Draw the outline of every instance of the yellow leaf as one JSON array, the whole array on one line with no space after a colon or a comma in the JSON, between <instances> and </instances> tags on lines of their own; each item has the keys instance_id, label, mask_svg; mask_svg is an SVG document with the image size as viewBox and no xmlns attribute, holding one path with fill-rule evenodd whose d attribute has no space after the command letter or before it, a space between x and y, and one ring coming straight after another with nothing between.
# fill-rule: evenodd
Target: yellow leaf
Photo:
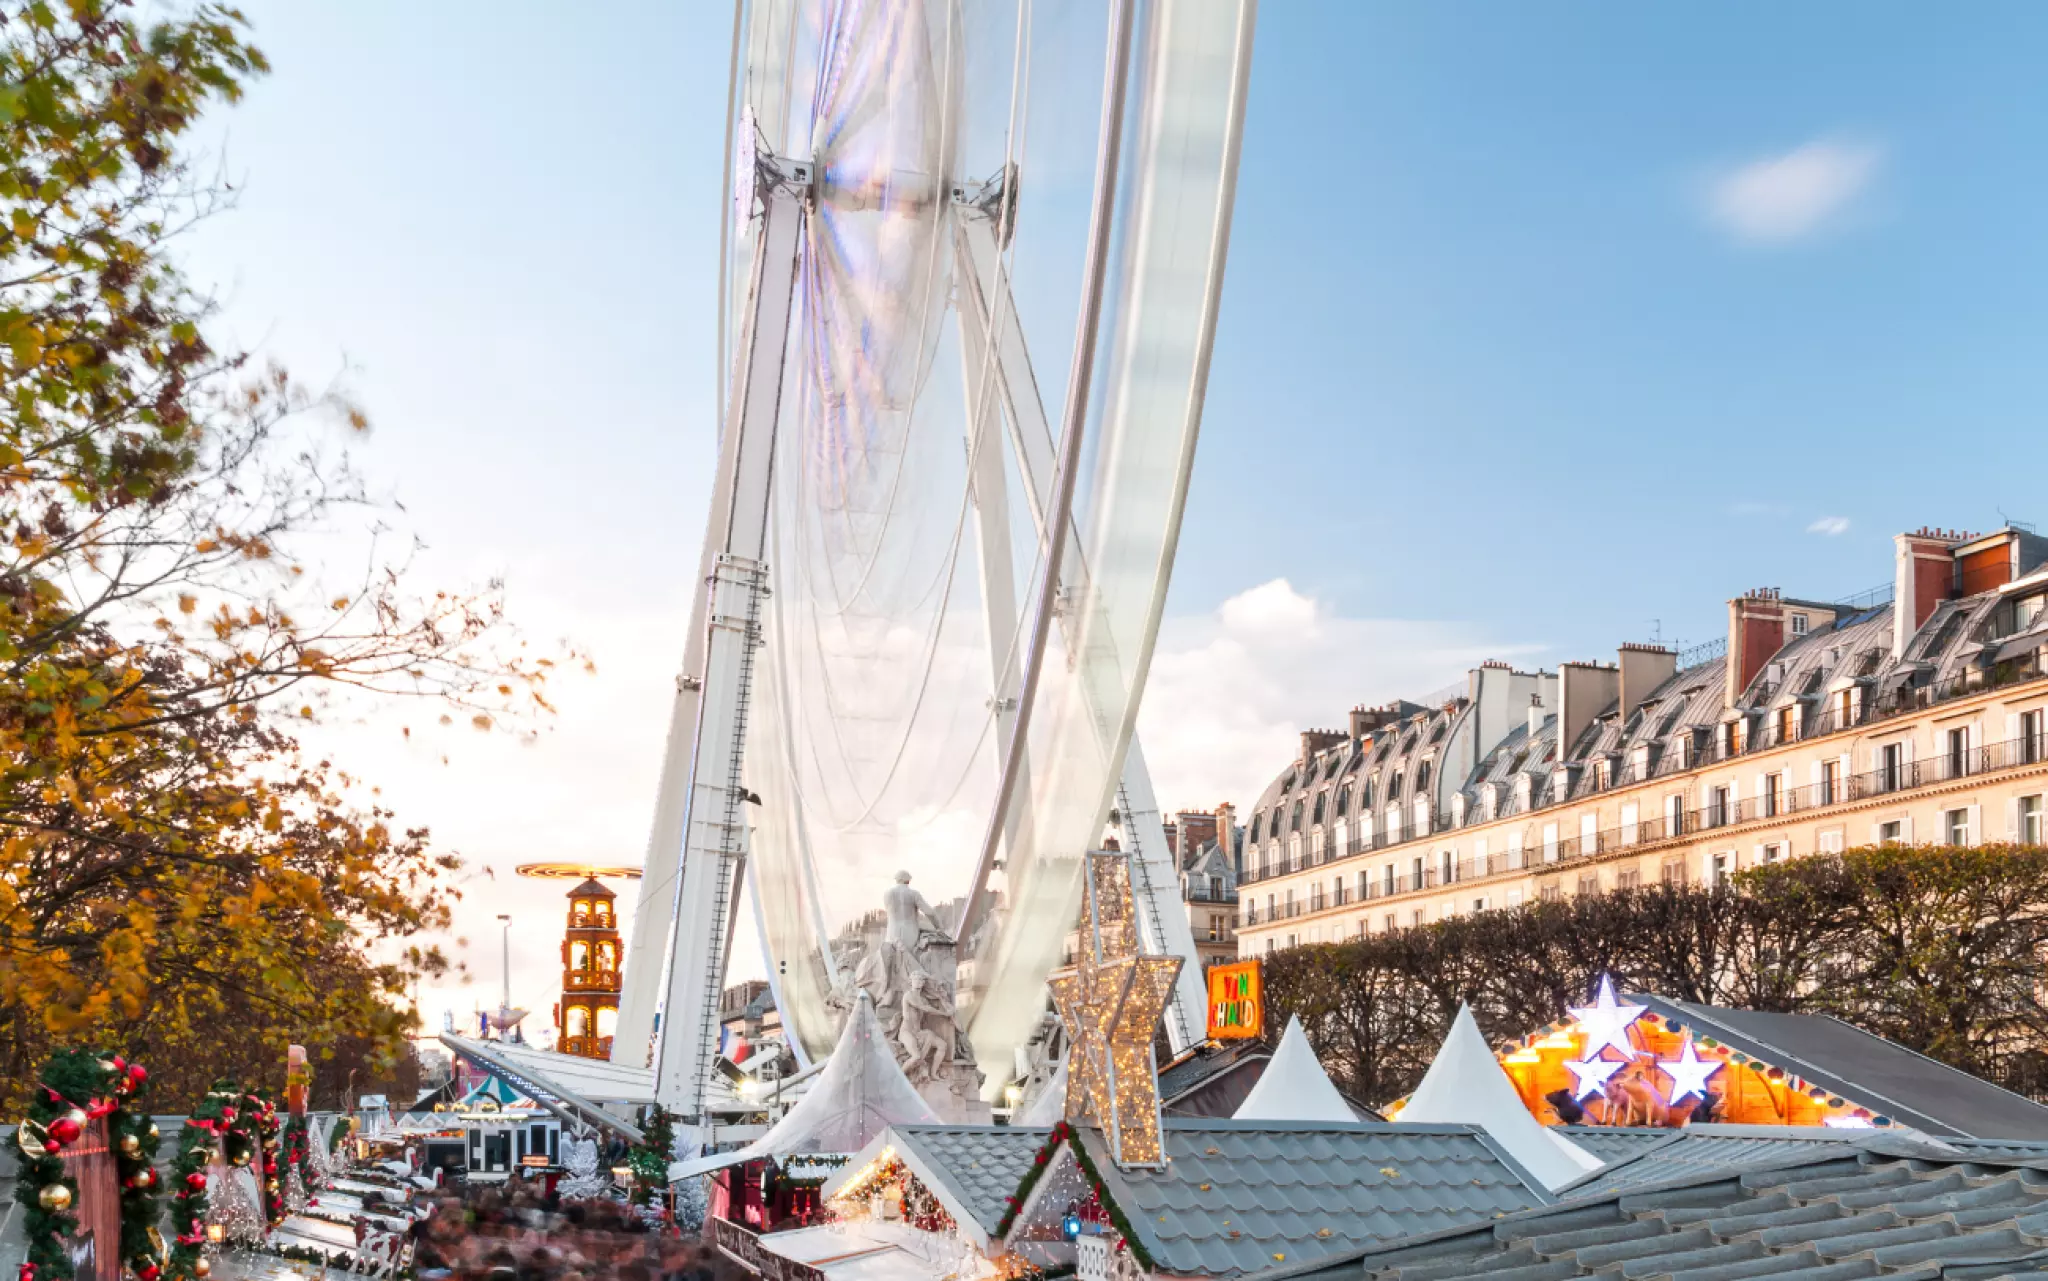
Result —
<instances>
[{"instance_id":1,"label":"yellow leaf","mask_svg":"<svg viewBox=\"0 0 2048 1281\"><path fill-rule=\"evenodd\" d=\"M179 609L182 613L191 614L195 611L198 603L196 597L188 593L181 593L178 598Z\"/></svg>"}]
</instances>

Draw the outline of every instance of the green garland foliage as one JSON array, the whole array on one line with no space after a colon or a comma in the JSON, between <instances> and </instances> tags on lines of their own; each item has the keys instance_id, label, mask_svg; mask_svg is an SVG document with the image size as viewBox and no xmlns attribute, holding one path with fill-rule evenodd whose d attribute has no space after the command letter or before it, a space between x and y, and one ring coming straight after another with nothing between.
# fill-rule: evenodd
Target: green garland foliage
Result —
<instances>
[{"instance_id":1,"label":"green garland foliage","mask_svg":"<svg viewBox=\"0 0 2048 1281\"><path fill-rule=\"evenodd\" d=\"M1154 1272L1154 1262L1128 1218L1110 1195L1097 1169L1074 1128L1064 1120L1052 1126L1046 1145L1034 1156L1033 1164L1026 1172L1015 1193L1006 1199L1006 1208L996 1228L996 1237L1006 1237L1031 1194L1050 1167L1052 1156L1062 1144L1070 1149L1090 1187L1136 1262L1147 1272Z\"/></svg>"},{"instance_id":2,"label":"green garland foliage","mask_svg":"<svg viewBox=\"0 0 2048 1281\"><path fill-rule=\"evenodd\" d=\"M147 1073L139 1066L93 1052L70 1050L53 1055L39 1077L39 1085L16 1137L22 1153L16 1197L26 1211L27 1258L22 1271L23 1281L71 1281L75 1273L64 1244L80 1226L74 1212L80 1192L77 1181L64 1173L63 1150L79 1140L89 1119L104 1116L121 1199L118 1251L125 1268L140 1281L159 1281L163 1259L162 1243L155 1229L160 1207L153 1163L159 1136L140 1100L147 1090Z\"/></svg>"},{"instance_id":3,"label":"green garland foliage","mask_svg":"<svg viewBox=\"0 0 2048 1281\"><path fill-rule=\"evenodd\" d=\"M180 1137L180 1148L171 1168L170 1180L174 1236L167 1269L168 1281L195 1281L205 1242L205 1226L210 1207L207 1170L226 1125L222 1115L238 1091L217 1085L214 1091L201 1100L198 1109L189 1115Z\"/></svg>"}]
</instances>

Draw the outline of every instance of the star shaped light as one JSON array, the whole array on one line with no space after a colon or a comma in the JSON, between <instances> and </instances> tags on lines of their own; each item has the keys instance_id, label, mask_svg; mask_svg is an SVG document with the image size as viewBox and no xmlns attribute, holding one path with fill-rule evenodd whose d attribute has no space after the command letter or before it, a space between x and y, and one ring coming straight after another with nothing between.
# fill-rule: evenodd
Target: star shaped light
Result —
<instances>
[{"instance_id":1,"label":"star shaped light","mask_svg":"<svg viewBox=\"0 0 2048 1281\"><path fill-rule=\"evenodd\" d=\"M1573 1073L1576 1079L1573 1095L1575 1100L1582 1101L1591 1094L1601 1091L1612 1076L1623 1067L1623 1063L1602 1058L1593 1058L1583 1061L1565 1060L1562 1065Z\"/></svg>"},{"instance_id":2,"label":"star shaped light","mask_svg":"<svg viewBox=\"0 0 2048 1281\"><path fill-rule=\"evenodd\" d=\"M1610 975L1603 975L1593 1006L1569 1008L1584 1035L1583 1054L1588 1061L1595 1059L1605 1047L1612 1046L1627 1059L1633 1059L1637 1053L1627 1037L1627 1030L1645 1010L1643 1006L1617 1002Z\"/></svg>"},{"instance_id":3,"label":"star shaped light","mask_svg":"<svg viewBox=\"0 0 2048 1281\"><path fill-rule=\"evenodd\" d=\"M1090 936L1080 965L1049 975L1049 986L1070 1040L1065 1116L1070 1121L1092 1120L1108 1137L1112 1158L1123 1166L1157 1166L1163 1163L1156 1070L1152 1057L1152 1035L1168 1002L1182 962L1178 957L1139 955L1127 856L1113 853L1090 853L1087 884Z\"/></svg>"},{"instance_id":4,"label":"star shaped light","mask_svg":"<svg viewBox=\"0 0 2048 1281\"><path fill-rule=\"evenodd\" d=\"M1706 1098L1706 1080L1723 1065L1717 1060L1700 1060L1689 1035L1682 1043L1679 1057L1672 1059L1660 1059L1657 1064L1672 1080L1673 1088L1668 1101L1673 1105L1690 1096Z\"/></svg>"}]
</instances>

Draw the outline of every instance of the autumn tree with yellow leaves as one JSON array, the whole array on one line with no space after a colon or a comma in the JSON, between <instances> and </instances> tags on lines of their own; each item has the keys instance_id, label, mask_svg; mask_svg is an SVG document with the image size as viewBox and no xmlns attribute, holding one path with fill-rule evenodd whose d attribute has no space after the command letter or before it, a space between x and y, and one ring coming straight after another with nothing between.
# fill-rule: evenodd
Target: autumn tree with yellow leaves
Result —
<instances>
[{"instance_id":1,"label":"autumn tree with yellow leaves","mask_svg":"<svg viewBox=\"0 0 2048 1281\"><path fill-rule=\"evenodd\" d=\"M235 11L209 6L155 22L120 0L0 3L0 602L0 1105L15 1106L52 1048L78 1043L115 1048L150 1065L160 1106L181 1110L218 1075L275 1076L287 1042L365 1048L366 1080L404 1049L406 987L447 962L413 940L448 923L454 861L377 806L363 807L335 765L302 757L290 726L355 693L432 699L485 728L540 711L547 668L501 638L498 596L411 591L402 561L383 556L346 589L319 583L294 556L294 541L363 510L361 488L308 437L364 430L362 414L206 341L207 302L182 280L167 250L180 231L221 208L223 190L180 148L203 109L232 102L267 67Z\"/></svg>"}]
</instances>

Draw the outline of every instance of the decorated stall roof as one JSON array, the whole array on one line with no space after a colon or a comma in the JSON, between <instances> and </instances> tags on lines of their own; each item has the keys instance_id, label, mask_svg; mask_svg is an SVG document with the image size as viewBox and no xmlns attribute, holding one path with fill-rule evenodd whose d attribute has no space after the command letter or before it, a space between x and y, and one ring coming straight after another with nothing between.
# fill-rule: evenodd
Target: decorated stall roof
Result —
<instances>
[{"instance_id":1,"label":"decorated stall roof","mask_svg":"<svg viewBox=\"0 0 2048 1281\"><path fill-rule=\"evenodd\" d=\"M1149 1272L1187 1276L1234 1276L1500 1215L1548 1201L1540 1183L1477 1127L1356 1123L1276 1123L1168 1118L1163 1131L1165 1168L1117 1168L1097 1130L1055 1127L1047 1141L1048 1160L1028 1175L1012 1220L1004 1225L1007 1245L1031 1261L1058 1264L1062 1221L1074 1217L1076 1207Z\"/></svg>"},{"instance_id":2,"label":"decorated stall roof","mask_svg":"<svg viewBox=\"0 0 2048 1281\"><path fill-rule=\"evenodd\" d=\"M858 1190L893 1159L900 1163L940 1201L965 1235L984 1250L996 1236L1009 1202L1045 1145L1049 1130L1040 1126L892 1125L825 1184L821 1194L828 1203L850 1188Z\"/></svg>"},{"instance_id":3,"label":"decorated stall roof","mask_svg":"<svg viewBox=\"0 0 2048 1281\"><path fill-rule=\"evenodd\" d=\"M1831 1017L1730 1010L1640 994L1617 994L1611 980L1603 979L1589 1004L1572 1008L1571 1017L1497 1048L1497 1055L1527 1109L1545 1124L1596 1127L1671 1129L1695 1123L1915 1129L1936 1136L2048 1141L2048 1108ZM1612 1160L1604 1145L1594 1154Z\"/></svg>"}]
</instances>

